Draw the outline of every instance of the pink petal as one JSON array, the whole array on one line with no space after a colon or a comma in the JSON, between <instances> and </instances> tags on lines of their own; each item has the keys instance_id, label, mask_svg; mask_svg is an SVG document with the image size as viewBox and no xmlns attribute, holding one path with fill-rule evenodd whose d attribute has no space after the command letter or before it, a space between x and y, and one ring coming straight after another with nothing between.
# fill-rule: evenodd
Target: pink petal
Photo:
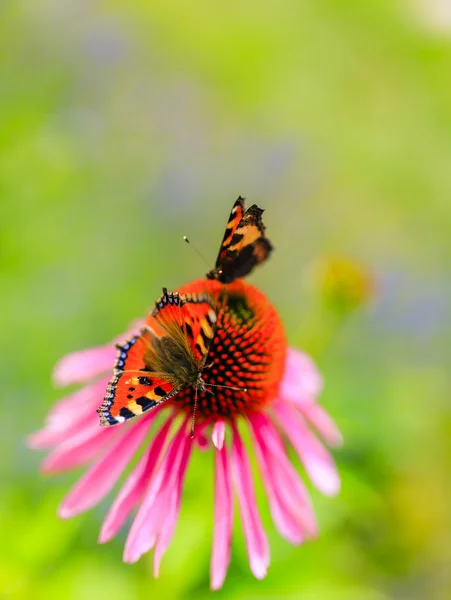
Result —
<instances>
[{"instance_id":1,"label":"pink petal","mask_svg":"<svg viewBox=\"0 0 451 600\"><path fill-rule=\"evenodd\" d=\"M113 343L106 344L108 345L83 350L69 354L64 357L56 364L53 375L54 384L60 386L65 386L77 383L84 383L104 373L111 372L112 376L117 351Z\"/></svg>"},{"instance_id":2,"label":"pink petal","mask_svg":"<svg viewBox=\"0 0 451 600\"><path fill-rule=\"evenodd\" d=\"M233 439L231 459L235 485L237 492L241 517L251 571L257 579L262 579L266 574L269 563L269 547L267 538L262 525L256 502L250 462L239 434L238 430L233 425Z\"/></svg>"},{"instance_id":3,"label":"pink petal","mask_svg":"<svg viewBox=\"0 0 451 600\"><path fill-rule=\"evenodd\" d=\"M138 503L145 491L148 485L163 450L173 419L172 414L161 428L142 457L125 482L113 503L103 523L99 537L99 543L105 543L115 536L133 509Z\"/></svg>"},{"instance_id":4,"label":"pink petal","mask_svg":"<svg viewBox=\"0 0 451 600\"><path fill-rule=\"evenodd\" d=\"M296 404L301 404L306 401L310 401L318 396L322 390L323 384L322 378L313 361L308 355L296 349L290 348L287 353L285 372L280 389L280 395L285 399Z\"/></svg>"},{"instance_id":5,"label":"pink petal","mask_svg":"<svg viewBox=\"0 0 451 600\"><path fill-rule=\"evenodd\" d=\"M116 343L123 343L131 338L144 324L143 319L137 319L131 323L129 330L118 336L111 342L105 345L91 348L71 353L65 356L56 364L53 375L54 384L64 386L76 383L82 383L87 382L92 379L103 373L109 373L113 374L113 369L117 354Z\"/></svg>"},{"instance_id":6,"label":"pink petal","mask_svg":"<svg viewBox=\"0 0 451 600\"><path fill-rule=\"evenodd\" d=\"M59 517L64 518L70 518L91 508L97 504L110 492L122 473L141 445L149 431L156 414L155 408L153 412L140 419L135 423L131 423L128 429L125 428L121 436L115 439L104 455L91 466L66 496L59 509Z\"/></svg>"},{"instance_id":7,"label":"pink petal","mask_svg":"<svg viewBox=\"0 0 451 600\"><path fill-rule=\"evenodd\" d=\"M300 525L290 510L289 505L285 502L284 491L278 489L275 473L272 469L277 467L270 458L265 442L258 433L258 418L250 418L252 432L254 436L254 448L267 496L271 515L278 530L283 537L294 544L300 544L303 540L303 534Z\"/></svg>"},{"instance_id":8,"label":"pink petal","mask_svg":"<svg viewBox=\"0 0 451 600\"><path fill-rule=\"evenodd\" d=\"M55 403L49 412L46 420L49 426L57 428L63 428L74 419L80 409L85 407L94 408L98 406L103 400L110 377L106 377L99 381L87 385Z\"/></svg>"},{"instance_id":9,"label":"pink petal","mask_svg":"<svg viewBox=\"0 0 451 600\"><path fill-rule=\"evenodd\" d=\"M94 422L87 424L77 431L71 434L48 455L41 464L41 470L47 473L59 471L69 470L87 463L96 457L108 444L116 436L120 435L120 427L111 427L109 428L101 427L96 418Z\"/></svg>"},{"instance_id":10,"label":"pink petal","mask_svg":"<svg viewBox=\"0 0 451 600\"><path fill-rule=\"evenodd\" d=\"M139 318L133 320L129 325L128 330L124 333L121 334L114 339L113 342L121 344L132 337L144 327L146 323L146 319Z\"/></svg>"},{"instance_id":11,"label":"pink petal","mask_svg":"<svg viewBox=\"0 0 451 600\"><path fill-rule=\"evenodd\" d=\"M214 514L214 532L210 571L211 581L211 590L219 590L223 585L230 561L233 519L233 505L231 475L226 448L222 446L215 451L215 491Z\"/></svg>"},{"instance_id":12,"label":"pink petal","mask_svg":"<svg viewBox=\"0 0 451 600\"><path fill-rule=\"evenodd\" d=\"M332 447L341 447L343 443L343 438L338 428L332 419L328 414L323 407L315 403L304 403L300 409L305 418L312 424L327 444Z\"/></svg>"},{"instance_id":13,"label":"pink petal","mask_svg":"<svg viewBox=\"0 0 451 600\"><path fill-rule=\"evenodd\" d=\"M159 529L166 507L162 505L162 498L166 499L165 490L169 489L176 484L179 476L180 465L183 459L185 441L188 435L186 429L188 418L185 418L182 425L172 440L166 453L156 471L132 525L124 548L124 562L132 563L137 561L140 557L152 547Z\"/></svg>"},{"instance_id":14,"label":"pink petal","mask_svg":"<svg viewBox=\"0 0 451 600\"><path fill-rule=\"evenodd\" d=\"M161 515L160 530L155 535L155 547L153 559L153 576L158 579L160 569L161 561L173 534L178 517L179 506L177 506L178 486L176 483L176 487L173 491L165 489L158 500L159 511Z\"/></svg>"},{"instance_id":15,"label":"pink petal","mask_svg":"<svg viewBox=\"0 0 451 600\"><path fill-rule=\"evenodd\" d=\"M70 395L57 402L48 414L46 426L41 430L34 433L29 436L27 441L29 446L34 449L42 449L57 445L63 442L72 434L88 423L99 423L95 410L102 402L109 379L104 379L99 382L86 386Z\"/></svg>"},{"instance_id":16,"label":"pink petal","mask_svg":"<svg viewBox=\"0 0 451 600\"><path fill-rule=\"evenodd\" d=\"M276 487L284 497L284 501L289 511L300 525L304 535L309 538L315 538L318 534L318 527L310 498L306 489L296 470L285 454L285 461L281 461L279 458L273 462L273 473Z\"/></svg>"},{"instance_id":17,"label":"pink petal","mask_svg":"<svg viewBox=\"0 0 451 600\"><path fill-rule=\"evenodd\" d=\"M225 429L226 429L224 420L218 419L215 423L213 427L212 436L212 440L215 447L220 451L223 447L225 435Z\"/></svg>"},{"instance_id":18,"label":"pink petal","mask_svg":"<svg viewBox=\"0 0 451 600\"><path fill-rule=\"evenodd\" d=\"M316 537L318 531L315 517L308 493L299 475L289 460L282 442L276 429L265 414L255 414L250 418L255 444L256 455L259 463L274 522L283 536L293 543L300 543L305 536Z\"/></svg>"},{"instance_id":19,"label":"pink petal","mask_svg":"<svg viewBox=\"0 0 451 600\"><path fill-rule=\"evenodd\" d=\"M195 424L195 427L191 429L190 436L194 430L194 440L199 450L204 452L210 449L210 441L208 437L204 432L211 423L209 419L203 421L203 422L199 424Z\"/></svg>"},{"instance_id":20,"label":"pink petal","mask_svg":"<svg viewBox=\"0 0 451 600\"><path fill-rule=\"evenodd\" d=\"M336 467L332 457L312 433L306 425L304 421L294 408L285 402L277 402L272 406L289 439L300 459L313 484L325 495L335 495L340 490L340 481Z\"/></svg>"},{"instance_id":21,"label":"pink petal","mask_svg":"<svg viewBox=\"0 0 451 600\"><path fill-rule=\"evenodd\" d=\"M210 446L209 440L206 436L202 436L197 440L197 444L200 451L205 452L207 452L209 450Z\"/></svg>"},{"instance_id":22,"label":"pink petal","mask_svg":"<svg viewBox=\"0 0 451 600\"><path fill-rule=\"evenodd\" d=\"M167 488L168 501L166 507L166 513L163 520L160 524L160 528L156 542L154 557L154 565L153 569L154 577L158 577L161 561L169 545L173 535L180 511L181 499L184 481L193 446L192 439L186 436L183 442L184 445L179 470L178 479L175 485L171 488Z\"/></svg>"}]
</instances>

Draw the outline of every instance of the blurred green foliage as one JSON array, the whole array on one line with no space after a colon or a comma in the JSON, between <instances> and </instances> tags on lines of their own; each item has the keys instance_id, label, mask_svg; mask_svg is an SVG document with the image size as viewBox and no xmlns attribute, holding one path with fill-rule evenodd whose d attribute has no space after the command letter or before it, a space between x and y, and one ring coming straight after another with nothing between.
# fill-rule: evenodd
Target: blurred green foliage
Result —
<instances>
[{"instance_id":1,"label":"blurred green foliage","mask_svg":"<svg viewBox=\"0 0 451 600\"><path fill-rule=\"evenodd\" d=\"M335 455L344 481L341 496L329 500L312 491L321 529L320 539L297 549L276 536L259 484L259 499L271 545L272 567L263 583L252 579L237 518L230 572L217 598L300 598L304 600L443 599L451 596L450 419L449 385L451 328L449 267L451 258L451 33L427 15L438 2L371 0L359 3L346 1L190 2L10 2L0 5L0 232L2 342L1 381L2 416L0 597L44 599L207 598L212 522L212 455L197 453L189 470L181 519L158 581L152 580L150 556L131 567L120 562L125 533L107 546L96 546L96 533L109 502L69 522L58 521L55 509L78 473L46 478L38 476L39 455L25 449L26 434L40 427L50 404L62 394L50 386L51 367L63 353L109 340L152 304L163 285L174 288L205 273L206 268L180 239L186 233L213 263L231 204L240 193L265 208L269 235L277 250L269 263L251 278L277 304L291 343L314 353L327 382L322 400L343 431L346 446ZM375 301L332 331L307 274L319 256L346 254L368 264L378 280Z\"/></svg>"}]
</instances>

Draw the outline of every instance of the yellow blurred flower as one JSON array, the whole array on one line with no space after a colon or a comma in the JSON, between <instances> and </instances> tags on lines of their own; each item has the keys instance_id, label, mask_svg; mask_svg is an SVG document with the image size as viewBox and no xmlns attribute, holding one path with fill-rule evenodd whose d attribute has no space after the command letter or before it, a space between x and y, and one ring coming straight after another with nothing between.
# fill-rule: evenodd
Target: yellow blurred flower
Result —
<instances>
[{"instance_id":1,"label":"yellow blurred flower","mask_svg":"<svg viewBox=\"0 0 451 600\"><path fill-rule=\"evenodd\" d=\"M368 268L363 264L351 258L336 256L322 258L316 270L316 276L322 298L327 306L336 313L341 315L346 314L357 308L370 302L374 295L375 291L374 279Z\"/></svg>"}]
</instances>

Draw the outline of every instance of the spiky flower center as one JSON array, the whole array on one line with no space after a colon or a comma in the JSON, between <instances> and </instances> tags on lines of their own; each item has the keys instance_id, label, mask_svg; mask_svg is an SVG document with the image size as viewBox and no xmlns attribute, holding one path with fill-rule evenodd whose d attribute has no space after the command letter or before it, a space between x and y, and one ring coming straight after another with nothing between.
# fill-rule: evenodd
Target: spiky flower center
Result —
<instances>
[{"instance_id":1,"label":"spiky flower center","mask_svg":"<svg viewBox=\"0 0 451 600\"><path fill-rule=\"evenodd\" d=\"M201 374L205 384L230 387L213 387L207 386L205 390L198 389L198 401L197 414L205 418L214 417L230 418L259 410L273 401L277 395L284 369L286 348L285 335L278 315L265 296L258 290L243 280L239 280L225 286L216 281L200 280L182 287L181 292L199 292L208 289L218 302L216 330L204 368ZM174 405L189 412L193 410L196 389L190 387L181 392L173 401Z\"/></svg>"}]
</instances>

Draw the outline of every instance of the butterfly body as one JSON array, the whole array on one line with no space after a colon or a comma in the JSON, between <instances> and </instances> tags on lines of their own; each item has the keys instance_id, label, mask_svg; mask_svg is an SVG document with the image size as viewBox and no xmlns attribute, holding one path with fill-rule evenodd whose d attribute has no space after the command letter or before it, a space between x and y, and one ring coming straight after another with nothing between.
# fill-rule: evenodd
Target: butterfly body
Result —
<instances>
[{"instance_id":1,"label":"butterfly body","mask_svg":"<svg viewBox=\"0 0 451 600\"><path fill-rule=\"evenodd\" d=\"M153 337L153 348L148 350L144 357L144 361L149 371L159 374L163 377L179 391L191 386L197 390L205 391L204 381L201 374L203 370L205 361L204 359L197 359L185 336L181 335L172 337L168 336L158 337Z\"/></svg>"}]
</instances>

